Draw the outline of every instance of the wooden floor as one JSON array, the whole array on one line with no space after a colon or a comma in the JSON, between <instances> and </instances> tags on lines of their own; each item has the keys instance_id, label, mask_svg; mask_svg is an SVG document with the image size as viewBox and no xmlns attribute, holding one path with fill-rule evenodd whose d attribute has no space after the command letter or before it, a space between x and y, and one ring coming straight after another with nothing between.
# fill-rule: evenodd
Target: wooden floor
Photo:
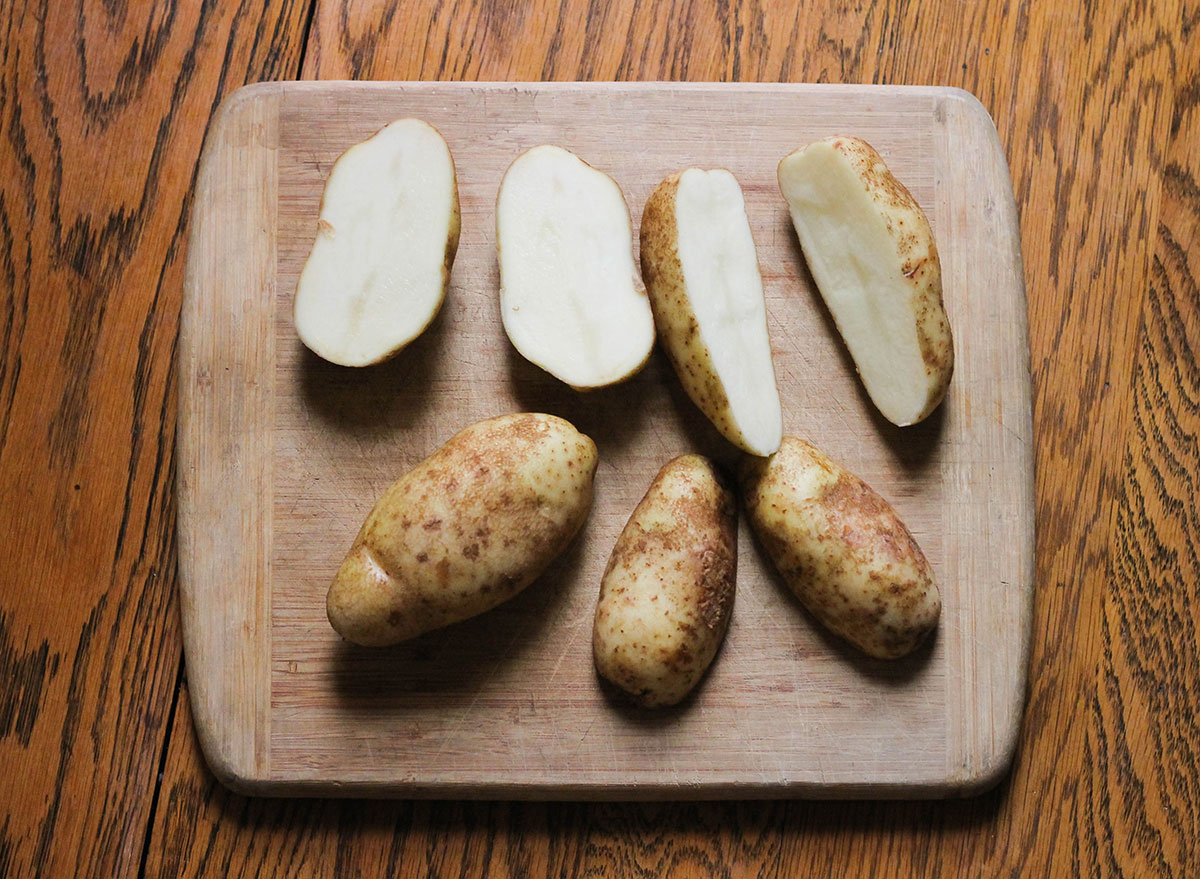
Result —
<instances>
[{"instance_id":1,"label":"wooden floor","mask_svg":"<svg viewBox=\"0 0 1200 879\"><path fill-rule=\"evenodd\" d=\"M10 0L0 5L0 675L0 876L794 876L1194 876L1200 867L1200 524L1196 501L1200 476L1200 6L1194 1L1153 3L874 2L822 4L639 2L410 2L394 12L371 0L262 0L256 3ZM1030 319L1037 447L1037 589L1029 699L1014 773L998 790L974 800L944 803L535 804L254 801L225 792L206 770L195 744L181 655L174 538L175 352L190 194L208 119L223 95L245 82L297 78L446 79L669 79L917 83L961 86L975 92L995 118L1009 160L1021 216Z\"/></svg>"}]
</instances>

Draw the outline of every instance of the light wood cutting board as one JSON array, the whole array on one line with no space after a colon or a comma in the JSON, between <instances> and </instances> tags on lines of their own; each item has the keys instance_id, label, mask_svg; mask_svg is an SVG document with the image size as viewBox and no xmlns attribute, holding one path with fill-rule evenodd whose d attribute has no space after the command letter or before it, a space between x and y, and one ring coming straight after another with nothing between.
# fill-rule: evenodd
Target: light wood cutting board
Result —
<instances>
[{"instance_id":1,"label":"light wood cutting board","mask_svg":"<svg viewBox=\"0 0 1200 879\"><path fill-rule=\"evenodd\" d=\"M287 83L243 88L221 106L208 137L197 185L183 306L179 367L179 565L189 693L199 738L214 773L237 790L267 794L576 798L941 796L974 793L996 782L1011 763L1024 697L1033 575L1033 454L1026 314L1017 217L1005 160L990 116L972 96L952 89L800 85ZM686 398L661 352L628 384L587 394L573 392L516 355L500 325L492 207L502 173L518 152L546 141L566 146L619 181L635 222L658 180L685 166L727 166L741 181L758 248L786 430L809 438L891 500L929 557L941 586L944 612L935 638L914 657L894 663L870 660L821 631L776 578L741 522L736 606L726 642L708 678L683 706L655 713L631 708L599 685L590 656L591 623L600 577L613 543L658 468L674 455L698 450L729 464L736 456ZM561 414L595 439L600 451L594 507L580 539L536 584L499 610L393 648L361 649L342 643L325 620L325 589L365 515L384 488L462 427L486 417L525 409ZM956 373L944 405L922 426L896 429L874 414L808 274L774 177L778 159L799 145L836 132L870 140L926 210L937 236L957 354ZM361 371L333 367L306 352L289 319L296 282L313 238L324 179L337 155L393 119L420 116L440 129L454 153L459 177L463 232L446 304L432 328L391 363Z\"/></svg>"}]
</instances>

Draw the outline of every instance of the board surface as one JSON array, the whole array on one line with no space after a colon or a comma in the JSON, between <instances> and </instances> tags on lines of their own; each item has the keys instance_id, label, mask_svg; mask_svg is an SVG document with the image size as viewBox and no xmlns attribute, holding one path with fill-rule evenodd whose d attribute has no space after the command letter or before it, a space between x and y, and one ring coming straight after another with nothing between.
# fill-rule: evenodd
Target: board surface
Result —
<instances>
[{"instance_id":1,"label":"board surface","mask_svg":"<svg viewBox=\"0 0 1200 879\"><path fill-rule=\"evenodd\" d=\"M566 798L946 796L974 793L995 783L1009 767L1023 707L1033 578L1033 453L1026 313L1017 218L1004 155L987 111L964 91L935 88L812 85L287 83L252 86L229 97L212 124L198 176L181 322L178 457L179 569L189 691L198 735L213 772L236 790L265 794ZM943 612L938 633L917 655L895 663L870 660L822 632L772 572L741 521L736 603L729 635L709 675L684 705L655 713L634 709L599 684L591 660L591 624L601 575L613 543L659 467L675 455L696 450L732 465L737 456L688 400L660 351L630 383L585 394L572 391L515 354L500 325L493 205L502 172L520 151L544 142L561 144L614 177L626 195L636 227L645 200L661 178L686 166L728 167L741 181L758 250L786 431L807 437L890 499L923 548L942 588ZM574 546L523 594L490 613L389 649L355 648L341 641L325 620L325 591L360 524L382 490L466 424L511 411L545 411L565 417L596 440L600 453L593 511ZM957 366L945 403L922 425L896 429L874 413L808 273L774 176L779 158L805 142L838 132L871 141L925 209L937 236ZM456 159L463 231L445 305L431 329L391 362L361 371L331 366L304 350L290 322L295 284L313 239L323 182L339 153L405 115L423 118L442 131Z\"/></svg>"}]
</instances>

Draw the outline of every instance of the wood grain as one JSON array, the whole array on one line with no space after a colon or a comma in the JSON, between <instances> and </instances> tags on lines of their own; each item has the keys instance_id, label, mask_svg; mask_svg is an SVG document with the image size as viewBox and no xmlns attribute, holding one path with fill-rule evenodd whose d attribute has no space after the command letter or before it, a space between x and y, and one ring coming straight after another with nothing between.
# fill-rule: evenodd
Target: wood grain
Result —
<instances>
[{"instance_id":1,"label":"wood grain","mask_svg":"<svg viewBox=\"0 0 1200 879\"><path fill-rule=\"evenodd\" d=\"M711 12L704 4L552 4L523 18L495 4L409 7L404 24L381 20L353 4L319 3L304 68L306 76L536 78L724 78L736 75L767 79L935 83L968 87L992 110L1008 154L1021 211L1031 325L1038 462L1038 584L1029 706L1013 780L992 795L949 807L924 804L664 807L645 811L580 806L561 812L576 831L568 848L585 853L569 872L611 876L659 865L674 855L681 875L748 871L762 875L825 873L892 875L1024 874L1091 875L1099 872L1098 849L1085 838L1132 839L1137 831L1111 810L1095 820L1083 791L1091 789L1099 802L1113 780L1099 772L1083 742L1101 665L1097 632L1110 580L1108 559L1122 554L1114 539L1117 495L1133 412L1132 367L1149 276L1151 231L1158 227L1160 154L1177 94L1189 93L1178 67L1195 14L1175 7L1089 7L1082 15L1037 4L1014 10L1001 2L912 4L895 2L835 8L813 5L789 14L736 2ZM349 834L313 840L279 828L274 835L295 841L312 863L328 863L354 839L354 864L377 869L397 863L393 845ZM405 829L405 864L416 868L443 851L436 833L398 804L387 818ZM485 808L443 807L436 812L455 827L471 826L482 845L494 836ZM710 830L746 825L764 859L733 854ZM518 807L544 847L559 846L558 837L542 828L543 806ZM1161 874L1185 875L1188 851L1175 848L1158 864ZM249 838L225 822L214 829L234 849ZM1162 719L1141 715L1133 736L1160 725ZM499 855L485 864L495 874L513 872ZM193 760L185 778L204 772Z\"/></svg>"},{"instance_id":2,"label":"wood grain","mask_svg":"<svg viewBox=\"0 0 1200 879\"><path fill-rule=\"evenodd\" d=\"M1195 2L1040 4L890 0L795 5L748 2L410 2L390 12L377 2L317 2L302 66L306 77L540 79L724 79L938 84L967 87L993 112L1008 156L1021 212L1036 396L1038 577L1029 704L1013 777L995 794L954 804L474 805L245 800L222 790L196 751L185 687L177 701L144 873L151 876L436 875L658 875L669 864L677 875L1190 876L1197 862L1196 667L1188 621L1195 619L1195 385L1196 169ZM64 521L89 534L117 516L130 474L123 462L102 474L97 450L130 446L130 425L99 429L130 410L129 340L138 339L167 249L158 234L135 236L118 276L143 259L140 316L107 333L94 355L78 344L61 360L71 301L88 308L94 294L51 244L54 140L43 114L44 94L61 112L58 135L65 158L108 170L141 130L151 143L176 77L143 77L144 35L147 21L171 22L171 34L196 15L182 3L151 8L118 2L18 3L4 6L0 235L4 345L0 347L0 465L8 555L0 585L8 636L0 641L0 669L15 675L0 691L2 785L27 784L28 798L4 786L0 874L69 873L77 851L97 848L97 828L152 798L145 754L116 749L143 769L108 771L91 783L98 645L118 596L146 590L146 573L121 577L96 626L85 628L97 593L107 588L113 540L71 561L53 536ZM222 64L231 63L223 88L247 71L287 76L306 32L302 12L262 17L262 4L207 16L220 23L189 55L208 104ZM79 477L51 467L44 428L60 397L88 359L103 366L85 385L95 440L78 454L93 467ZM89 173L58 189L60 222L70 231L83 206L120 228L127 191L111 174ZM195 166L207 110L187 128L172 127L172 152L156 165L156 198L175 199L166 227L174 223ZM172 688L172 674L148 674L135 657L120 703L165 728L145 689ZM169 347L182 268L177 254L163 280L167 311L154 319L155 352ZM170 634L126 626L112 649L113 661L139 656ZM171 443L172 418L151 408L138 421L142 451ZM132 509L170 498L142 469ZM162 395L168 357L154 352L146 396ZM89 590L82 600L63 602L37 589L44 582ZM75 509L54 503L76 485L102 495ZM67 697L77 653L90 668ZM104 83L97 102L76 89L90 78ZM89 74L82 76L77 22L82 17ZM279 52L259 51L247 66L245 49L254 38ZM77 111L92 133L63 134ZM49 826L39 865L31 863L41 826ZM58 776L61 741L77 763ZM102 744L115 726L106 720L97 730ZM102 114L128 126L101 129ZM103 715L115 712L113 681ZM166 567L155 589L171 591Z\"/></svg>"},{"instance_id":3,"label":"wood grain","mask_svg":"<svg viewBox=\"0 0 1200 879\"><path fill-rule=\"evenodd\" d=\"M1033 561L1031 414L1023 281L1012 191L993 125L978 103L960 91L875 86L322 84L256 86L233 95L214 122L197 186L180 343L179 492L180 579L187 664L197 730L215 771L238 789L267 793L618 798L777 796L959 795L995 784L1010 762L1023 700ZM744 525L740 530L737 605L721 657L689 706L650 718L614 705L594 675L590 639L598 585L616 537L660 466L675 455L701 450L734 470L739 456L684 399L663 356L618 388L581 395L515 356L500 322L493 210L499 180L514 155L541 142L565 143L619 181L635 218L661 178L680 166L727 167L740 179L761 269L786 431L808 437L891 499L931 561L944 598L939 633L929 648L901 662L868 661L811 626L780 584ZM521 597L480 618L388 651L349 649L327 624L324 593L364 515L389 484L464 426L502 412L545 411L567 418L597 442L601 460L589 522L562 558ZM937 416L911 431L887 427L868 400L803 267L774 172L779 156L846 125L878 147L927 211L938 236L946 308L955 322L955 381ZM394 118L420 117L439 129L455 154L463 228L446 303L429 334L378 371L330 368L299 345L293 323L293 294L311 242L327 170L338 156ZM989 296L974 295L979 277L989 278Z\"/></svg>"},{"instance_id":4,"label":"wood grain","mask_svg":"<svg viewBox=\"0 0 1200 879\"><path fill-rule=\"evenodd\" d=\"M1200 160L1195 145L1200 137L1200 55L1193 51L1182 55L1161 161L1161 201L1152 241L1153 257L1134 366L1131 434L1124 455L1108 569L1113 587L1107 594L1100 626L1101 655L1093 693L1088 695L1085 753L1095 767L1095 777L1085 787L1079 845L1098 875L1185 875L1200 862L1200 781L1190 769L1200 763L1200 652L1197 638L1200 598L1200 366ZM1200 25L1200 8L1193 8L1181 22L1185 32Z\"/></svg>"},{"instance_id":5,"label":"wood grain","mask_svg":"<svg viewBox=\"0 0 1200 879\"><path fill-rule=\"evenodd\" d=\"M218 96L247 79L296 74L304 7L286 2L223 7L17 2L0 6L0 389L0 631L0 875L136 875L140 868L180 671L180 636L176 612L173 491L174 353L186 220L195 159Z\"/></svg>"}]
</instances>

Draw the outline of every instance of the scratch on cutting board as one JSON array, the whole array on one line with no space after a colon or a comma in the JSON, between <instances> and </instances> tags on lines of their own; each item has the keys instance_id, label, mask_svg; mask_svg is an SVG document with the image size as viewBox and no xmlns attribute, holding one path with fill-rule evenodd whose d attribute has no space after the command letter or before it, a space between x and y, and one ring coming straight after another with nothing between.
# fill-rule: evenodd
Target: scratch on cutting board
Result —
<instances>
[{"instance_id":1,"label":"scratch on cutting board","mask_svg":"<svg viewBox=\"0 0 1200 879\"><path fill-rule=\"evenodd\" d=\"M562 664L570 650L571 642L566 640L552 670L547 683L552 685L556 678Z\"/></svg>"}]
</instances>

